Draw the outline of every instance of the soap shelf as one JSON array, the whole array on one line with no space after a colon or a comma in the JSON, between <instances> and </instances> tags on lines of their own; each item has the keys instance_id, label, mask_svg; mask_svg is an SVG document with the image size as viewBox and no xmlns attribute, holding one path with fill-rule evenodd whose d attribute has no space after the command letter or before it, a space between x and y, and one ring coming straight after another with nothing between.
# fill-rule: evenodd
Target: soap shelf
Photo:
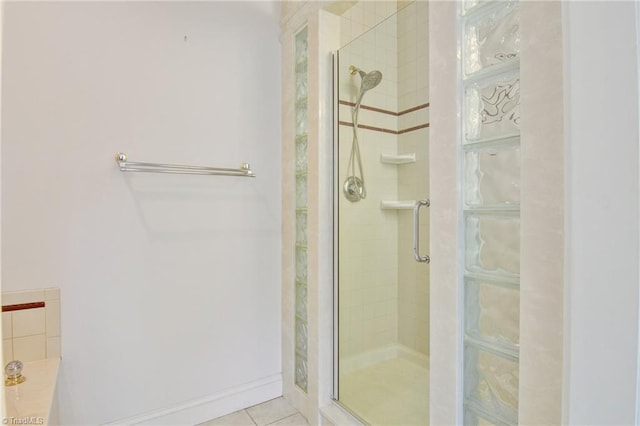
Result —
<instances>
[{"instance_id":1,"label":"soap shelf","mask_svg":"<svg viewBox=\"0 0 640 426\"><path fill-rule=\"evenodd\" d=\"M380 154L380 159L381 163L392 164L397 164L395 165L414 163L416 162L416 153L410 153L408 154Z\"/></svg>"},{"instance_id":2,"label":"soap shelf","mask_svg":"<svg viewBox=\"0 0 640 426\"><path fill-rule=\"evenodd\" d=\"M412 210L416 204L415 200L391 201L382 200L380 203L380 208L383 210Z\"/></svg>"}]
</instances>

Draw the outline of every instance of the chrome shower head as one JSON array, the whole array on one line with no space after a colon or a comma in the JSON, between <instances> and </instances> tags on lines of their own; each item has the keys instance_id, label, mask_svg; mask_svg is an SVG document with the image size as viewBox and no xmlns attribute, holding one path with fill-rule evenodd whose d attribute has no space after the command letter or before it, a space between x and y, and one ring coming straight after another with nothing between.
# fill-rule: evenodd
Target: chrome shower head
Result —
<instances>
[{"instance_id":1,"label":"chrome shower head","mask_svg":"<svg viewBox=\"0 0 640 426\"><path fill-rule=\"evenodd\" d=\"M357 72L361 77L361 92L367 91L376 87L381 82L382 78L382 73L376 70L366 73L362 70L352 65L349 68L349 72L354 76Z\"/></svg>"}]
</instances>

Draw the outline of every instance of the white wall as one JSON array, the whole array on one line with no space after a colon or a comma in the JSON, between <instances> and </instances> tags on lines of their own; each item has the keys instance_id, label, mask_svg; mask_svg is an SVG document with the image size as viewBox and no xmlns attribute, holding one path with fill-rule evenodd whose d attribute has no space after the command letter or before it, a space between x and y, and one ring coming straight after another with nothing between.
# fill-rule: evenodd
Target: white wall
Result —
<instances>
[{"instance_id":1,"label":"white wall","mask_svg":"<svg viewBox=\"0 0 640 426\"><path fill-rule=\"evenodd\" d=\"M277 4L271 2L131 3L110 2L74 3L7 3L5 10L2 110L2 290L14 290L57 286L61 287L62 321L61 422L65 424L101 423L176 405L280 373L280 56ZM242 161L250 162L258 178L247 178L120 173L112 157L122 150L133 160L236 167Z\"/></svg>"},{"instance_id":2,"label":"white wall","mask_svg":"<svg viewBox=\"0 0 640 426\"><path fill-rule=\"evenodd\" d=\"M565 339L567 343L565 357L565 424L633 424L635 419L638 336L638 225L639 221L638 208L638 86L635 6L633 2L568 2L564 4L565 58L565 109L568 149L566 160L566 253L567 295Z\"/></svg>"}]
</instances>

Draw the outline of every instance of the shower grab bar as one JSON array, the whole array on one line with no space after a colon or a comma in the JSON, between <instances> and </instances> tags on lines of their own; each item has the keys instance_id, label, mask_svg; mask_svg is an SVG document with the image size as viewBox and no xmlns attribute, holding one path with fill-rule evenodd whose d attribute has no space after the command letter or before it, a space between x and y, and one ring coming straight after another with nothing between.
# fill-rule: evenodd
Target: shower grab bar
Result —
<instances>
[{"instance_id":1,"label":"shower grab bar","mask_svg":"<svg viewBox=\"0 0 640 426\"><path fill-rule=\"evenodd\" d=\"M428 255L422 256L419 253L419 215L420 207L425 206L427 207L430 206L430 202L428 199L416 201L413 210L413 246L414 258L417 262L424 263L430 263L430 258Z\"/></svg>"},{"instance_id":2,"label":"shower grab bar","mask_svg":"<svg viewBox=\"0 0 640 426\"><path fill-rule=\"evenodd\" d=\"M123 153L118 153L115 157L121 172L142 172L163 173L186 174L211 175L236 176L247 177L255 177L255 173L251 169L249 163L241 163L240 167L236 169L230 168L224 168L201 166L180 165L172 164L153 163L141 162L134 162L128 161L127 155Z\"/></svg>"},{"instance_id":3,"label":"shower grab bar","mask_svg":"<svg viewBox=\"0 0 640 426\"><path fill-rule=\"evenodd\" d=\"M392 201L380 200L380 206L381 210L412 210L415 205L415 200L396 200Z\"/></svg>"}]
</instances>

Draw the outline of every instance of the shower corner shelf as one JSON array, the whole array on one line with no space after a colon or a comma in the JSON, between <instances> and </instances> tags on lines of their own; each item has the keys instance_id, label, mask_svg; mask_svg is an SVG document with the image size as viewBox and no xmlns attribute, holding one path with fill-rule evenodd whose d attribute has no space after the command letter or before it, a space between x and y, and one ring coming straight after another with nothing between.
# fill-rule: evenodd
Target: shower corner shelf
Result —
<instances>
[{"instance_id":1,"label":"shower corner shelf","mask_svg":"<svg viewBox=\"0 0 640 426\"><path fill-rule=\"evenodd\" d=\"M392 201L388 201L382 200L380 203L381 210L411 210L414 208L416 201L414 200Z\"/></svg>"},{"instance_id":2,"label":"shower corner shelf","mask_svg":"<svg viewBox=\"0 0 640 426\"><path fill-rule=\"evenodd\" d=\"M416 162L416 153L411 153L409 154L380 154L380 162L387 164L397 164L395 165L414 163Z\"/></svg>"}]
</instances>

